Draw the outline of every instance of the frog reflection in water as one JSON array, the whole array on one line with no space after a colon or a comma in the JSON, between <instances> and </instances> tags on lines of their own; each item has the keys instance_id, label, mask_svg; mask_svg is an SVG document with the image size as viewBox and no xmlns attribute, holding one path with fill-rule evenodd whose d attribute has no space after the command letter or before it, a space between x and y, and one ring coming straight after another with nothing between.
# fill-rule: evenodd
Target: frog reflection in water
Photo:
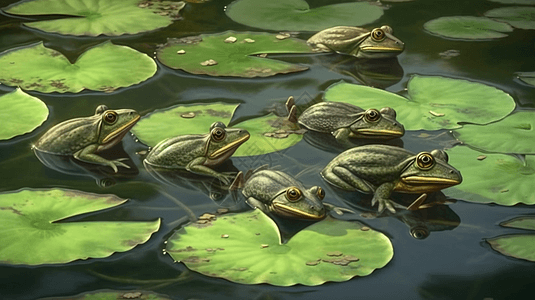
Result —
<instances>
[{"instance_id":1,"label":"frog reflection in water","mask_svg":"<svg viewBox=\"0 0 535 300\"><path fill-rule=\"evenodd\" d=\"M393 35L393 29L389 26L385 25L370 31L363 28L347 26L338 26L326 29L319 32L312 36L307 42L310 45L317 51L321 51L328 52L332 51L340 53L347 54L360 58L385 58L397 56L404 50L404 43Z\"/></svg>"},{"instance_id":2,"label":"frog reflection in water","mask_svg":"<svg viewBox=\"0 0 535 300\"><path fill-rule=\"evenodd\" d=\"M241 145L249 139L250 135L248 131L243 129L226 128L225 124L221 122L216 122L211 125L209 134L187 135L183 135L167 139L157 144L149 153L143 163L158 167L172 169L185 169L190 172L200 175L212 176L217 178L226 184L230 183L229 175L217 172L211 168L219 165L231 156L237 149Z\"/></svg>"},{"instance_id":3,"label":"frog reflection in water","mask_svg":"<svg viewBox=\"0 0 535 300\"><path fill-rule=\"evenodd\" d=\"M344 190L351 191L361 191L367 193L374 193L372 204L379 203L378 209L381 213L385 207L391 212L395 212L393 203L389 198L392 191L407 193L425 193L437 191L461 183L462 179L460 172L448 164L448 156L443 150L434 150L430 152L421 152L416 155L404 149L392 146L382 145L368 145L350 149L337 156L322 170L321 174L327 182Z\"/></svg>"},{"instance_id":4,"label":"frog reflection in water","mask_svg":"<svg viewBox=\"0 0 535 300\"><path fill-rule=\"evenodd\" d=\"M73 155L75 159L85 162L110 166L117 174L118 166L128 168L129 166L121 162L128 159L124 158L113 160L108 160L96 154L97 153L112 147L121 141L124 136L135 124L140 119L140 115L134 110L128 109L110 110L104 105L99 105L94 116L71 119L58 124L47 131L33 146L34 150L52 154L63 155Z\"/></svg>"}]
</instances>

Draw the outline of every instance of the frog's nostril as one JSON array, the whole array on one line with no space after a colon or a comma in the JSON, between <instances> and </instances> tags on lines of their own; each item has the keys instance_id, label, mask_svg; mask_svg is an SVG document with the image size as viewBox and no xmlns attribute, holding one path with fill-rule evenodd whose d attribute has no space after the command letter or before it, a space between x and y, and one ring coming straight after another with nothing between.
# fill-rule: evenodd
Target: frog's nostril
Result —
<instances>
[{"instance_id":1,"label":"frog's nostril","mask_svg":"<svg viewBox=\"0 0 535 300\"><path fill-rule=\"evenodd\" d=\"M450 174L453 174L455 172L452 170L450 170Z\"/></svg>"}]
</instances>

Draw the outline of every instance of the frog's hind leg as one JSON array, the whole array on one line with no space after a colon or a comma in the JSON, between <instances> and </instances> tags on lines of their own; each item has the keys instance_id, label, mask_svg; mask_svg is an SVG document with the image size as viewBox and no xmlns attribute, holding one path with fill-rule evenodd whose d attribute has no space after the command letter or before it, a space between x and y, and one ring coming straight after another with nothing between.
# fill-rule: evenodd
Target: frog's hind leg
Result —
<instances>
[{"instance_id":1,"label":"frog's hind leg","mask_svg":"<svg viewBox=\"0 0 535 300\"><path fill-rule=\"evenodd\" d=\"M332 168L332 172L322 172L321 174L326 181L345 190L352 191L360 191L366 193L371 193L375 190L373 186L368 182L359 178L345 168L340 166Z\"/></svg>"}]
</instances>

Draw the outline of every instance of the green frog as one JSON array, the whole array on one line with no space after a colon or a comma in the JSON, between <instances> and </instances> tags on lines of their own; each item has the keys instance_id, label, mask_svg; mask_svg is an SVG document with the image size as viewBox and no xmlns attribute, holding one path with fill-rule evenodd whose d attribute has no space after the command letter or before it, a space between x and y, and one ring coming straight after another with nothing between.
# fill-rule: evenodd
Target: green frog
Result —
<instances>
[{"instance_id":1,"label":"green frog","mask_svg":"<svg viewBox=\"0 0 535 300\"><path fill-rule=\"evenodd\" d=\"M97 153L110 148L119 143L126 134L136 123L141 118L137 111L129 109L110 110L106 105L101 105L96 108L95 114L92 116L71 119L60 123L54 126L50 129L33 145L33 149L41 152L59 155L72 155L76 159L85 162L110 166L117 174L118 170L118 166L126 168L131 168L122 162L128 158L124 158L113 160L108 160L98 155Z\"/></svg>"},{"instance_id":2,"label":"green frog","mask_svg":"<svg viewBox=\"0 0 535 300\"><path fill-rule=\"evenodd\" d=\"M434 150L430 152L422 152L415 154L407 150L393 146L383 145L367 145L350 149L342 153L333 159L321 172L322 177L329 183L346 191L360 191L366 193L373 193L372 206L379 202L378 209L381 213L385 207L391 212L395 213L394 204L389 198L393 191L407 193L424 194L440 190L461 183L462 179L460 172L448 164L448 156L443 150Z\"/></svg>"},{"instance_id":3,"label":"green frog","mask_svg":"<svg viewBox=\"0 0 535 300\"><path fill-rule=\"evenodd\" d=\"M393 35L393 29L389 26L385 25L370 31L363 28L347 26L337 26L320 31L307 40L307 44L311 45L315 51L319 51L328 52L332 51L340 53L347 54L360 58L383 58L394 57L404 51L404 43Z\"/></svg>"},{"instance_id":4,"label":"green frog","mask_svg":"<svg viewBox=\"0 0 535 300\"><path fill-rule=\"evenodd\" d=\"M250 135L247 130L235 128L227 128L223 122L214 122L210 127L209 134L186 135L182 135L164 140L157 144L149 153L143 162L156 167L172 169L184 169L195 174L216 177L226 184L230 183L229 175L217 172L212 167L218 166L231 156L238 148L241 145L249 139Z\"/></svg>"}]
</instances>

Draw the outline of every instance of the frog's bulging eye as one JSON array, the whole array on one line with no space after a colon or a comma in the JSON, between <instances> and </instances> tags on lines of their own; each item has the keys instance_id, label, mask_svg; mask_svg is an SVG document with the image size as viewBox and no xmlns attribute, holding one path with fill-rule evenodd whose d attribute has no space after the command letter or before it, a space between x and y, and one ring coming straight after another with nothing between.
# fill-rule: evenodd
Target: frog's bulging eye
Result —
<instances>
[{"instance_id":1,"label":"frog's bulging eye","mask_svg":"<svg viewBox=\"0 0 535 300\"><path fill-rule=\"evenodd\" d=\"M108 124L114 124L117 120L117 113L114 111L107 111L109 112L105 112L103 116L103 120Z\"/></svg>"},{"instance_id":2,"label":"frog's bulging eye","mask_svg":"<svg viewBox=\"0 0 535 300\"><path fill-rule=\"evenodd\" d=\"M425 152L423 152L418 154L416 159L417 165L420 169L425 170L427 170L433 167L435 163L434 157L429 153Z\"/></svg>"},{"instance_id":3,"label":"frog's bulging eye","mask_svg":"<svg viewBox=\"0 0 535 300\"><path fill-rule=\"evenodd\" d=\"M319 197L320 200L323 200L325 196L325 191L320 187L318 187L317 192L316 192L318 197Z\"/></svg>"},{"instance_id":4,"label":"frog's bulging eye","mask_svg":"<svg viewBox=\"0 0 535 300\"><path fill-rule=\"evenodd\" d=\"M371 33L371 36L373 40L379 42L385 39L386 36L384 31L383 30L379 28L375 28Z\"/></svg>"},{"instance_id":5,"label":"frog's bulging eye","mask_svg":"<svg viewBox=\"0 0 535 300\"><path fill-rule=\"evenodd\" d=\"M378 122L381 117L381 116L380 112L375 109L370 109L365 112L365 117L366 121L371 122Z\"/></svg>"},{"instance_id":6,"label":"frog's bulging eye","mask_svg":"<svg viewBox=\"0 0 535 300\"><path fill-rule=\"evenodd\" d=\"M212 136L215 141L220 141L224 139L226 135L226 131L224 129L217 127L212 130Z\"/></svg>"},{"instance_id":7,"label":"frog's bulging eye","mask_svg":"<svg viewBox=\"0 0 535 300\"><path fill-rule=\"evenodd\" d=\"M287 189L286 194L287 199L291 202L295 202L299 200L301 197L302 193L298 188L294 187L291 187Z\"/></svg>"}]
</instances>

